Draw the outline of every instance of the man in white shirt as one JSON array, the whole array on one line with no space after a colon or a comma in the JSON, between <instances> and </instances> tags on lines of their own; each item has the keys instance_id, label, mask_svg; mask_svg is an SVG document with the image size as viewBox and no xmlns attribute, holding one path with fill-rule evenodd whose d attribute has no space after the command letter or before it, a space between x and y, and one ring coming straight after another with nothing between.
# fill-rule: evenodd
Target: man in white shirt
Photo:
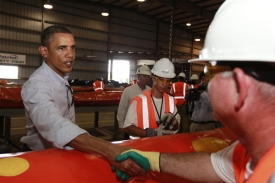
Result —
<instances>
[{"instance_id":1,"label":"man in white shirt","mask_svg":"<svg viewBox=\"0 0 275 183\"><path fill-rule=\"evenodd\" d=\"M200 98L198 101L194 101L194 107L193 112L191 118L190 132L195 132L200 131L211 130L215 129L215 124L216 126L217 121L214 115L210 100L207 88L205 91L204 91L200 94ZM200 74L200 78L203 82L203 84L207 87L209 80L208 76L203 74Z\"/></svg>"},{"instance_id":2,"label":"man in white shirt","mask_svg":"<svg viewBox=\"0 0 275 183\"><path fill-rule=\"evenodd\" d=\"M71 89L67 80L72 69L75 57L75 44L74 37L68 29L62 26L50 26L43 31L41 35L41 44L39 47L39 51L44 59L42 66L37 69L30 77L28 81L23 86L21 93L25 109L28 131L27 135L21 138L21 142L24 144L25 150L40 150L50 148L61 148L59 149L73 148L86 153L96 153L102 155L108 160L110 164L125 172L129 175L139 175L144 173L144 170L131 161L120 163L114 161L114 157L129 148L124 147L120 147L111 143L89 135L86 131L78 127L75 123L75 115L73 99L73 92ZM122 177L123 180L128 177Z\"/></svg>"},{"instance_id":3,"label":"man in white shirt","mask_svg":"<svg viewBox=\"0 0 275 183\"><path fill-rule=\"evenodd\" d=\"M136 74L137 76L137 83L125 88L120 99L117 115L118 124L119 124L120 133L122 133L123 135L123 126L126 115L131 101L134 97L142 93L142 92L152 89L148 86L147 85L151 76L151 72L149 67L145 65L138 67ZM125 133L124 132L124 139L129 139L129 134Z\"/></svg>"},{"instance_id":4,"label":"man in white shirt","mask_svg":"<svg viewBox=\"0 0 275 183\"><path fill-rule=\"evenodd\" d=\"M220 152L214 153L199 152L176 154L153 152L145 152L132 150L116 157L116 161L122 161L128 158L132 159L139 163L148 162L142 167L152 170L175 175L194 182L228 182L269 183L274 182L275 170L275 130L274 125L275 117L274 113L275 109L275 79L275 24L271 23L275 18L275 0L226 0L216 13L213 21L209 27L203 49L202 49L199 59L190 60L190 62L201 62L206 66L204 71L211 80L208 86L208 90L215 117L226 127L234 133L239 140L234 144ZM254 24L261 21L261 25Z\"/></svg>"}]
</instances>

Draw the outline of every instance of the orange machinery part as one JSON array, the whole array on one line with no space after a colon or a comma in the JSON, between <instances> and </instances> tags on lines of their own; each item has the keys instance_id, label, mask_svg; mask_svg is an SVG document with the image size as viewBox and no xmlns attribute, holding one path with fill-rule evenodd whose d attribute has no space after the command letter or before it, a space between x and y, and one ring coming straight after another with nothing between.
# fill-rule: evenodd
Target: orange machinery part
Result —
<instances>
[{"instance_id":1,"label":"orange machinery part","mask_svg":"<svg viewBox=\"0 0 275 183\"><path fill-rule=\"evenodd\" d=\"M115 174L108 163L97 155L90 155L74 150L69 151L57 149L50 149L41 151L10 154L0 154L0 158L19 157L26 159L30 165L28 170L19 175L11 177L0 176L0 182L17 183L27 182L52 183L59 183L63 182L70 183L110 183L123 182L119 179L117 179ZM141 150L165 152L174 153L193 152L195 151L191 142L199 138L208 137L216 137L221 139L231 145L236 139L236 138L231 132L224 128L220 128L212 131L208 131L192 133L185 133L173 135L147 138L133 140L114 142L119 145L128 146ZM162 173L154 172L150 172L145 175L136 177L132 177L126 182L133 183L186 183L191 182L174 176Z\"/></svg>"},{"instance_id":2,"label":"orange machinery part","mask_svg":"<svg viewBox=\"0 0 275 183\"><path fill-rule=\"evenodd\" d=\"M73 87L74 93L74 100L75 106L118 106L119 102L121 96L123 91L120 89L104 89L105 91L101 93L97 93L93 91L91 87L89 88ZM0 87L0 108L24 108L21 96L21 87Z\"/></svg>"}]
</instances>

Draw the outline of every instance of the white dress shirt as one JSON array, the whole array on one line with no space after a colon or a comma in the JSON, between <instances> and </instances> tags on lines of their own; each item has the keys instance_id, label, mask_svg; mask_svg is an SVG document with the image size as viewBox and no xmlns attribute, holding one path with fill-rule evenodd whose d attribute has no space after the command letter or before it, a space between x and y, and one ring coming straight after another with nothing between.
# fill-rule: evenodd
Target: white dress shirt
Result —
<instances>
[{"instance_id":1,"label":"white dress shirt","mask_svg":"<svg viewBox=\"0 0 275 183\"><path fill-rule=\"evenodd\" d=\"M65 85L69 85L67 79L69 75L62 77L54 71L44 62L43 62L42 66L37 69L30 77L27 82L23 85L21 94L25 108L25 113L27 122L27 126L28 131L27 136L22 137L20 141L25 144L26 144L33 150L38 150L55 147L63 149L65 145L75 138L79 135L88 132L78 127L75 123L75 114L74 105L72 105L72 96L70 91Z\"/></svg>"}]
</instances>

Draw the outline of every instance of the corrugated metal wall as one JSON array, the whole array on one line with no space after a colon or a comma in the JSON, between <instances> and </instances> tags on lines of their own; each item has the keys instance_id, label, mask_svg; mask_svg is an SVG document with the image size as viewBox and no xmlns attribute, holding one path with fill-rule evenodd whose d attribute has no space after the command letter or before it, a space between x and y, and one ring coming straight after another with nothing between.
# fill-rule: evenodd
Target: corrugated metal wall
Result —
<instances>
[{"instance_id":1,"label":"corrugated metal wall","mask_svg":"<svg viewBox=\"0 0 275 183\"><path fill-rule=\"evenodd\" d=\"M52 2L55 7L51 10L47 10L43 8L43 0L31 0L33 1L17 0L12 1L4 0L0 0L0 52L22 54L27 56L27 63L23 66L19 66L19 80L8 80L8 82L13 82L24 83L28 77L42 64L42 58L37 50L40 43L40 34L43 29L51 25L58 24L67 26L74 33L77 48L76 55L76 59L72 73L70 75L70 79L74 79L91 80L100 77L107 79L108 69L108 59L113 59L108 51L138 51L153 52L157 49L167 53L167 55L160 55L157 57L168 57L170 30L170 25L160 23L156 20L125 10L111 8L109 17L104 17L100 14L104 8L99 6L58 1ZM196 54L189 56L180 56L188 59L196 56L202 47L202 43L192 43L192 35L188 34L182 35L182 31L174 27L173 51L180 53L185 53ZM134 77L136 69L135 62L138 59L148 59L146 58L129 58L130 63L130 79ZM90 59L81 58L83 55L93 55L97 57Z\"/></svg>"}]
</instances>

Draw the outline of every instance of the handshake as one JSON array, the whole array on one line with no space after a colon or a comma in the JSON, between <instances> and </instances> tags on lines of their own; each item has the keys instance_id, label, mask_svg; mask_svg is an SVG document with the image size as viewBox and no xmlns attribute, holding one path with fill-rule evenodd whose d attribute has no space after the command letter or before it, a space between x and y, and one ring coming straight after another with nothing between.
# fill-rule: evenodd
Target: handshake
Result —
<instances>
[{"instance_id":1,"label":"handshake","mask_svg":"<svg viewBox=\"0 0 275 183\"><path fill-rule=\"evenodd\" d=\"M148 137L159 136L172 134L176 134L178 132L179 128L179 120L178 122L176 118L174 118L173 114L170 113L166 114L161 118L161 122L158 128L157 129L151 128L146 128L146 136Z\"/></svg>"}]
</instances>

